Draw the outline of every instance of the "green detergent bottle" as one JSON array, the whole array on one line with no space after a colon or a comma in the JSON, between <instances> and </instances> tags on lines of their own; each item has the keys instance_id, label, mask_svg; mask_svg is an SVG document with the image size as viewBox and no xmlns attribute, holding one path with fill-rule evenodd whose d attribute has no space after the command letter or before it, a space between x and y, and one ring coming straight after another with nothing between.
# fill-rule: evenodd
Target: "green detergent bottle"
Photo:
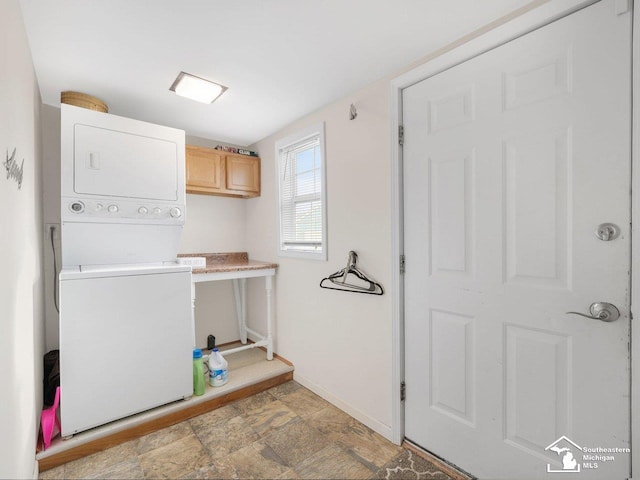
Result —
<instances>
[{"instance_id":1,"label":"green detergent bottle","mask_svg":"<svg viewBox=\"0 0 640 480\"><path fill-rule=\"evenodd\" d=\"M204 369L201 349L193 349L193 387L194 395L198 396L203 395L205 390Z\"/></svg>"}]
</instances>

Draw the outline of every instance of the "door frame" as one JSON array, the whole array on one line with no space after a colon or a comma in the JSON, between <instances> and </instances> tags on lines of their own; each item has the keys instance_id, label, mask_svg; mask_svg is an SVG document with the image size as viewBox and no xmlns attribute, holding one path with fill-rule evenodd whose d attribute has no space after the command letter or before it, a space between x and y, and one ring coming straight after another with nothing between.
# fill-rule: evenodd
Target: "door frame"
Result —
<instances>
[{"instance_id":1,"label":"door frame","mask_svg":"<svg viewBox=\"0 0 640 480\"><path fill-rule=\"evenodd\" d=\"M601 0L537 0L436 51L391 81L390 101L391 153L391 259L392 274L391 285L392 309L392 412L391 425L392 441L399 445L404 439L404 405L400 397L400 386L404 379L404 285L401 270L401 256L404 252L403 197L402 174L403 170L402 149L399 143L399 129L402 119L402 90L432 76L583 8ZM631 147L632 175L632 192L640 188L640 4L633 10L632 95L632 143ZM632 195L631 284L631 311L633 316L636 299L640 298L640 256L632 253L640 250L640 235L636 234L636 226L640 225L640 196ZM631 398L640 398L640 329L631 328ZM631 415L631 445L640 445L640 404L634 406L630 399ZM624 11L633 4L633 0L616 0L616 7ZM632 471L640 472L640 454L632 455Z\"/></svg>"}]
</instances>

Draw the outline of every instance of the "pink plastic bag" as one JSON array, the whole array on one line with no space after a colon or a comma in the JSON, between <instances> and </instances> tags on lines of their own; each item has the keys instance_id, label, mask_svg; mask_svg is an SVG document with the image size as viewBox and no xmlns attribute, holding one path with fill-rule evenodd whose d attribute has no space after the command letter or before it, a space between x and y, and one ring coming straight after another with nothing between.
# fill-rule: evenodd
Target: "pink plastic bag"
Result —
<instances>
[{"instance_id":1,"label":"pink plastic bag","mask_svg":"<svg viewBox=\"0 0 640 480\"><path fill-rule=\"evenodd\" d=\"M57 416L57 410L60 398L60 387L57 386L53 406L43 409L41 416L41 428L44 446L44 451L50 446L52 438L54 437L54 425L56 426L59 432L61 432L60 422Z\"/></svg>"}]
</instances>

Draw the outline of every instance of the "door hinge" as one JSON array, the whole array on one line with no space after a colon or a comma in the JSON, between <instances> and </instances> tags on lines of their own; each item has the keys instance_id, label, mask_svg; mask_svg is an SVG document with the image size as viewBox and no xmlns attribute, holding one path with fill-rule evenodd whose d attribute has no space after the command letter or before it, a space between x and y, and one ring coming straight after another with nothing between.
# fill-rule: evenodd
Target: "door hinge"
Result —
<instances>
[{"instance_id":1,"label":"door hinge","mask_svg":"<svg viewBox=\"0 0 640 480\"><path fill-rule=\"evenodd\" d=\"M406 399L406 385L405 381L402 381L400 387L400 397L401 401L405 401Z\"/></svg>"},{"instance_id":2,"label":"door hinge","mask_svg":"<svg viewBox=\"0 0 640 480\"><path fill-rule=\"evenodd\" d=\"M400 145L404 145L404 127L403 125L399 125L398 130L398 137L399 143Z\"/></svg>"},{"instance_id":3,"label":"door hinge","mask_svg":"<svg viewBox=\"0 0 640 480\"><path fill-rule=\"evenodd\" d=\"M400 255L400 274L405 274L406 268L406 266L405 255Z\"/></svg>"}]
</instances>

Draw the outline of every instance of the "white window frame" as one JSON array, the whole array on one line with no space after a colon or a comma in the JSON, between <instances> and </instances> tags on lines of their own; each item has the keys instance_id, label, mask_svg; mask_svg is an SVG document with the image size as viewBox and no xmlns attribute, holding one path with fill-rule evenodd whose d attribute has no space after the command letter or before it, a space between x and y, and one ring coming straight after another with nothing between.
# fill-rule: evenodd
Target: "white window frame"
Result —
<instances>
[{"instance_id":1,"label":"white window frame","mask_svg":"<svg viewBox=\"0 0 640 480\"><path fill-rule=\"evenodd\" d=\"M276 194L278 225L278 256L285 257L320 260L327 260L327 209L326 166L325 143L325 129L324 122L309 126L293 134L279 140L275 144L276 182L277 196ZM282 178L280 153L282 149L303 141L314 136L319 136L320 166L321 189L320 194L322 221L322 230L321 251L314 251L292 250L283 248L283 244L282 233L283 231L281 203L281 184Z\"/></svg>"}]
</instances>

